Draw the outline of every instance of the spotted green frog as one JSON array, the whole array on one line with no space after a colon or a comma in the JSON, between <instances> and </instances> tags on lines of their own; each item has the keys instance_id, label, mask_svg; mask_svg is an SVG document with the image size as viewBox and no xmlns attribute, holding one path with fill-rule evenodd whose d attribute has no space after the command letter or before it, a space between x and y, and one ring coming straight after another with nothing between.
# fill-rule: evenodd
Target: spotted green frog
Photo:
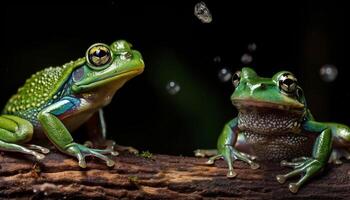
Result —
<instances>
[{"instance_id":1,"label":"spotted green frog","mask_svg":"<svg viewBox=\"0 0 350 200\"><path fill-rule=\"evenodd\" d=\"M99 131L93 131L94 136L97 140L91 142L100 142L105 141L105 125L103 117L102 108L111 102L112 97L127 81L143 72L144 68L144 63L139 52L131 49L131 44L123 40L119 40L109 45L99 43L92 45L86 52L86 56L57 67L50 67L33 74L17 92L17 94L13 95L7 103L0 117L0 150L18 152L32 155L39 160L44 158L44 154L49 153L49 149L35 144L28 144L36 136L43 135L47 137L52 144L59 150L64 153L75 157L79 160L79 167L86 168L85 156L94 156L105 161L108 166L113 166L115 162L106 155L108 154L116 155L113 141L106 142L108 147L104 149L91 148L87 145L82 145L75 142L70 133L85 123L89 125L92 121L100 123L96 126L91 124L89 128L94 129L98 127Z\"/></svg>"},{"instance_id":2,"label":"spotted green frog","mask_svg":"<svg viewBox=\"0 0 350 200\"><path fill-rule=\"evenodd\" d=\"M241 160L249 164L253 170L260 167L254 160L264 160L281 161L281 165L293 168L292 171L284 175L277 175L277 182L284 183L287 179L299 175L303 175L297 182L289 184L289 190L295 194L301 186L312 177L323 170L328 161L338 164L342 164L340 158L344 157L350 160L350 130L348 126L340 124L319 122L315 120L307 106L302 88L299 86L296 78L292 73L285 71L278 72L271 78L265 78L258 76L254 70L250 68L244 68L240 71L236 72L233 76L233 84L235 89L231 97L231 101L238 111L238 116L227 123L224 127L217 144L218 154L209 158L207 164L213 164L216 159L220 158L224 158L229 166L227 177L236 177L233 167L234 160ZM213 151L197 150L197 156L202 156L213 153Z\"/></svg>"}]
</instances>

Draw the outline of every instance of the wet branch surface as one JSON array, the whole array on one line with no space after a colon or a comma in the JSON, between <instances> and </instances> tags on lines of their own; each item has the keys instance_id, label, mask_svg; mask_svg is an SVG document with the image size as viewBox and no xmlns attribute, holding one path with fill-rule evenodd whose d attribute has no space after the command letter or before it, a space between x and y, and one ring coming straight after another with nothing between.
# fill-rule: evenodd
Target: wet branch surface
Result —
<instances>
[{"instance_id":1,"label":"wet branch surface","mask_svg":"<svg viewBox=\"0 0 350 200\"><path fill-rule=\"evenodd\" d=\"M250 169L248 165L238 161L234 164L238 175L235 179L226 179L227 168L225 162L221 160L212 166L205 165L206 158L201 158L161 155L154 155L150 159L128 153L123 153L115 158L116 165L110 169L101 161L97 159L87 159L89 168L83 169L79 168L75 159L54 151L49 154L42 162L36 162L29 156L8 152L0 154L0 199L135 199L209 199L213 198L226 199L350 199L350 162L339 166L329 165L323 174L311 181L296 194L288 192L288 184L279 184L275 179L275 175L288 172L288 169L281 168L278 164L262 164L262 168L255 170Z\"/></svg>"}]
</instances>

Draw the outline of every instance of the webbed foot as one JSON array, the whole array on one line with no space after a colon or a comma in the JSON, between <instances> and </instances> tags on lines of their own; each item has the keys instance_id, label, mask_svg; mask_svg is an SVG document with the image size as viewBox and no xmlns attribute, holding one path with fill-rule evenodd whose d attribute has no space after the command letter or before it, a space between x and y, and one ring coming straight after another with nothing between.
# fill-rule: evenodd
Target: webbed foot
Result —
<instances>
[{"instance_id":1,"label":"webbed foot","mask_svg":"<svg viewBox=\"0 0 350 200\"><path fill-rule=\"evenodd\" d=\"M227 175L228 178L234 178L237 174L233 169L233 162L236 160L240 160L249 164L252 170L253 169L257 169L261 166L253 161L256 157L239 151L232 147L233 146L225 145L225 146L220 152L220 153L214 156L210 157L206 163L209 164L214 164L215 160L222 158L223 158L226 160L229 169Z\"/></svg>"},{"instance_id":2,"label":"webbed foot","mask_svg":"<svg viewBox=\"0 0 350 200\"><path fill-rule=\"evenodd\" d=\"M322 170L324 166L321 162L316 159L312 158L305 157L301 157L299 158L293 159L292 162L285 161L281 161L281 166L290 167L294 169L290 172L286 174L282 175L277 175L276 178L278 182L282 184L286 182L286 180L290 178L298 175L302 175L302 176L297 182L288 184L289 190L293 193L297 193L300 187L301 186L314 175Z\"/></svg>"},{"instance_id":3,"label":"webbed foot","mask_svg":"<svg viewBox=\"0 0 350 200\"><path fill-rule=\"evenodd\" d=\"M86 168L86 164L85 157L88 156L93 156L105 161L107 166L110 167L114 166L115 162L103 154L112 154L113 150L109 149L93 149L76 143L72 143L68 145L67 144L66 150L70 155L74 156L78 159L79 165L80 167L85 168Z\"/></svg>"}]
</instances>

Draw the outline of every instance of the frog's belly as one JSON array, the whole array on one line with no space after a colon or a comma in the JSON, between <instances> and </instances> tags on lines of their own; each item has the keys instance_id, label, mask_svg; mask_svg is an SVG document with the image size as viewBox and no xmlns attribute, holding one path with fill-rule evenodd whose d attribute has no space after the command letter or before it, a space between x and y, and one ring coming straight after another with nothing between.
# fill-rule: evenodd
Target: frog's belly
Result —
<instances>
[{"instance_id":1,"label":"frog's belly","mask_svg":"<svg viewBox=\"0 0 350 200\"><path fill-rule=\"evenodd\" d=\"M250 132L242 132L239 134L244 134L246 140L246 144L250 147L253 154L257 156L257 159L262 161L267 160L282 161L280 160L291 159L303 156L310 156L312 152L313 142L314 142L314 138L301 134L290 133L284 134L262 134Z\"/></svg>"}]
</instances>

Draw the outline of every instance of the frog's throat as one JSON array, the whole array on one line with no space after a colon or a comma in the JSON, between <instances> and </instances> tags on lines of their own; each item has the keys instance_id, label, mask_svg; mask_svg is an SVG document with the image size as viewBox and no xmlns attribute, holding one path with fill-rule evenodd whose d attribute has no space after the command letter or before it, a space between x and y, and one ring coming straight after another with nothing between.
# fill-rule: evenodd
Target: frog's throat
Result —
<instances>
[{"instance_id":1,"label":"frog's throat","mask_svg":"<svg viewBox=\"0 0 350 200\"><path fill-rule=\"evenodd\" d=\"M265 101L261 101L246 99L233 99L232 102L235 107L239 110L243 110L247 108L255 108L257 109L262 108L280 110L287 111L302 115L305 113L305 106L302 104L301 103L297 104L288 104L269 102Z\"/></svg>"},{"instance_id":2,"label":"frog's throat","mask_svg":"<svg viewBox=\"0 0 350 200\"><path fill-rule=\"evenodd\" d=\"M76 93L85 91L100 87L109 83L114 83L118 82L119 79L121 83L125 83L128 80L142 73L143 72L143 68L139 68L134 70L128 71L121 73L118 75L113 75L104 77L92 83L84 84L79 84L79 83L72 86L72 90Z\"/></svg>"}]
</instances>

